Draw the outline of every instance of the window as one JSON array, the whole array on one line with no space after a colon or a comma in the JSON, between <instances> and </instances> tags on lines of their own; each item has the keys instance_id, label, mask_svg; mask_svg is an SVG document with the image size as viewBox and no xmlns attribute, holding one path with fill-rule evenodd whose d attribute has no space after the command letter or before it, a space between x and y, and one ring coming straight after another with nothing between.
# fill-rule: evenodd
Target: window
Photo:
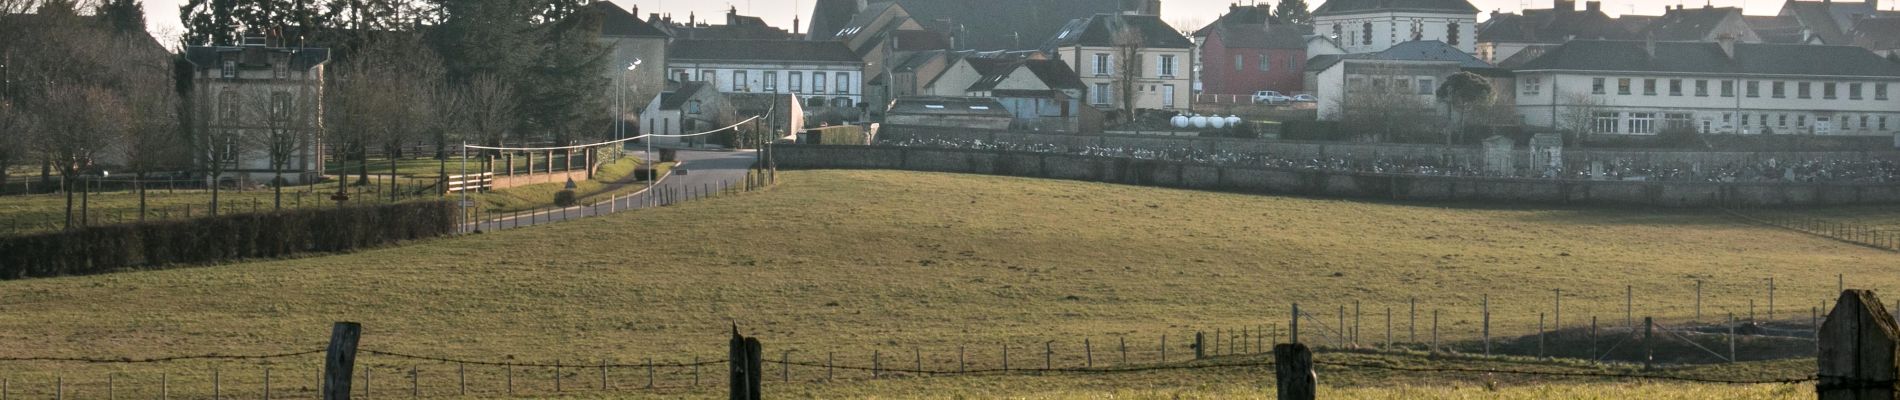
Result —
<instances>
[{"instance_id":1,"label":"window","mask_svg":"<svg viewBox=\"0 0 1900 400\"><path fill-rule=\"evenodd\" d=\"M1870 121L1870 116L1862 115L1859 119L1859 124L1860 128L1864 130L1870 127L1869 123Z\"/></svg>"},{"instance_id":2,"label":"window","mask_svg":"<svg viewBox=\"0 0 1900 400\"><path fill-rule=\"evenodd\" d=\"M1460 24L1456 22L1452 22L1447 25L1447 31L1446 42L1448 45L1455 46L1459 45L1460 41L1461 28Z\"/></svg>"},{"instance_id":3,"label":"window","mask_svg":"<svg viewBox=\"0 0 1900 400\"><path fill-rule=\"evenodd\" d=\"M775 71L767 71L763 73L764 75L763 88L765 92L772 93L776 93L777 89L778 73Z\"/></svg>"},{"instance_id":4,"label":"window","mask_svg":"<svg viewBox=\"0 0 1900 400\"><path fill-rule=\"evenodd\" d=\"M1722 80L1720 88L1722 97L1734 97L1735 95L1734 87L1735 81L1729 80Z\"/></svg>"},{"instance_id":5,"label":"window","mask_svg":"<svg viewBox=\"0 0 1900 400\"><path fill-rule=\"evenodd\" d=\"M1161 55L1159 58L1160 65L1159 76L1164 77L1173 77L1175 74L1175 55Z\"/></svg>"},{"instance_id":6,"label":"window","mask_svg":"<svg viewBox=\"0 0 1900 400\"><path fill-rule=\"evenodd\" d=\"M1433 95L1436 91L1435 80L1428 78L1421 78L1418 82L1418 95Z\"/></svg>"},{"instance_id":7,"label":"window","mask_svg":"<svg viewBox=\"0 0 1900 400\"><path fill-rule=\"evenodd\" d=\"M1096 76L1109 76L1111 73L1111 62L1112 60L1109 54L1105 53L1095 53L1094 72Z\"/></svg>"},{"instance_id":8,"label":"window","mask_svg":"<svg viewBox=\"0 0 1900 400\"><path fill-rule=\"evenodd\" d=\"M1848 85L1848 96L1850 100L1862 100L1863 98L1862 83L1852 83Z\"/></svg>"},{"instance_id":9,"label":"window","mask_svg":"<svg viewBox=\"0 0 1900 400\"><path fill-rule=\"evenodd\" d=\"M1879 122L1878 129L1883 131L1888 129L1888 116L1881 116L1878 120Z\"/></svg>"},{"instance_id":10,"label":"window","mask_svg":"<svg viewBox=\"0 0 1900 400\"><path fill-rule=\"evenodd\" d=\"M1605 91L1606 79L1604 78L1592 78L1592 93L1600 95L1606 93Z\"/></svg>"},{"instance_id":11,"label":"window","mask_svg":"<svg viewBox=\"0 0 1900 400\"><path fill-rule=\"evenodd\" d=\"M1644 79L1644 83L1643 87L1644 91L1644 95L1650 96L1654 96L1658 94L1657 89L1657 80L1652 78L1650 79Z\"/></svg>"},{"instance_id":12,"label":"window","mask_svg":"<svg viewBox=\"0 0 1900 400\"><path fill-rule=\"evenodd\" d=\"M1271 71L1271 65L1272 63L1269 54L1261 54L1259 57L1259 70L1263 72Z\"/></svg>"},{"instance_id":13,"label":"window","mask_svg":"<svg viewBox=\"0 0 1900 400\"><path fill-rule=\"evenodd\" d=\"M1665 123L1664 127L1669 130L1684 129L1692 128L1692 118L1691 114L1685 113L1666 113L1664 116Z\"/></svg>"},{"instance_id":14,"label":"window","mask_svg":"<svg viewBox=\"0 0 1900 400\"><path fill-rule=\"evenodd\" d=\"M239 111L238 93L234 90L226 89L220 93L220 109L222 116L222 122L227 123L233 123L237 122Z\"/></svg>"},{"instance_id":15,"label":"window","mask_svg":"<svg viewBox=\"0 0 1900 400\"><path fill-rule=\"evenodd\" d=\"M1786 98L1786 82L1780 81L1772 82L1772 87L1771 94L1773 98Z\"/></svg>"},{"instance_id":16,"label":"window","mask_svg":"<svg viewBox=\"0 0 1900 400\"><path fill-rule=\"evenodd\" d=\"M1374 25L1370 22L1365 22L1362 27L1362 45L1372 45Z\"/></svg>"},{"instance_id":17,"label":"window","mask_svg":"<svg viewBox=\"0 0 1900 400\"><path fill-rule=\"evenodd\" d=\"M851 108L853 105L850 98L846 97L836 97L832 99L832 107L837 108Z\"/></svg>"},{"instance_id":18,"label":"window","mask_svg":"<svg viewBox=\"0 0 1900 400\"><path fill-rule=\"evenodd\" d=\"M1594 115L1594 124L1593 129L1595 133L1618 133L1617 130L1619 123L1619 115L1615 112L1596 112Z\"/></svg>"},{"instance_id":19,"label":"window","mask_svg":"<svg viewBox=\"0 0 1900 400\"><path fill-rule=\"evenodd\" d=\"M1752 98L1760 98L1760 81L1747 81L1746 86L1747 97Z\"/></svg>"},{"instance_id":20,"label":"window","mask_svg":"<svg viewBox=\"0 0 1900 400\"><path fill-rule=\"evenodd\" d=\"M716 71L701 71L701 81L705 82L712 83L716 81Z\"/></svg>"},{"instance_id":21,"label":"window","mask_svg":"<svg viewBox=\"0 0 1900 400\"><path fill-rule=\"evenodd\" d=\"M1632 79L1626 78L1622 78L1618 80L1618 95L1628 95L1632 94Z\"/></svg>"},{"instance_id":22,"label":"window","mask_svg":"<svg viewBox=\"0 0 1900 400\"><path fill-rule=\"evenodd\" d=\"M1695 90L1696 96L1701 97L1709 97L1709 86L1707 80L1695 80Z\"/></svg>"},{"instance_id":23,"label":"window","mask_svg":"<svg viewBox=\"0 0 1900 400\"><path fill-rule=\"evenodd\" d=\"M814 72L812 75L813 82L812 83L812 91L815 93L824 93L826 88L826 75L822 72Z\"/></svg>"},{"instance_id":24,"label":"window","mask_svg":"<svg viewBox=\"0 0 1900 400\"><path fill-rule=\"evenodd\" d=\"M1804 127L1808 126L1807 121L1807 115L1797 115L1796 119L1797 123L1796 127Z\"/></svg>"},{"instance_id":25,"label":"window","mask_svg":"<svg viewBox=\"0 0 1900 400\"><path fill-rule=\"evenodd\" d=\"M789 90L795 93L803 90L803 72L798 72L789 72L788 75Z\"/></svg>"},{"instance_id":26,"label":"window","mask_svg":"<svg viewBox=\"0 0 1900 400\"><path fill-rule=\"evenodd\" d=\"M1745 127L1750 125L1751 115L1747 114L1742 114L1740 117L1739 125Z\"/></svg>"},{"instance_id":27,"label":"window","mask_svg":"<svg viewBox=\"0 0 1900 400\"><path fill-rule=\"evenodd\" d=\"M1304 58L1298 57L1290 57L1285 59L1285 64L1284 68L1290 71L1296 71L1303 67Z\"/></svg>"},{"instance_id":28,"label":"window","mask_svg":"<svg viewBox=\"0 0 1900 400\"><path fill-rule=\"evenodd\" d=\"M1683 83L1681 79L1669 79L1669 92L1670 96L1683 96Z\"/></svg>"},{"instance_id":29,"label":"window","mask_svg":"<svg viewBox=\"0 0 1900 400\"><path fill-rule=\"evenodd\" d=\"M270 110L272 119L276 121L283 121L287 120L291 109L292 96L287 92L278 92L272 93Z\"/></svg>"},{"instance_id":30,"label":"window","mask_svg":"<svg viewBox=\"0 0 1900 400\"><path fill-rule=\"evenodd\" d=\"M1706 120L1700 121L1698 133L1707 134L1712 132L1712 121Z\"/></svg>"},{"instance_id":31,"label":"window","mask_svg":"<svg viewBox=\"0 0 1900 400\"><path fill-rule=\"evenodd\" d=\"M1801 99L1812 99L1812 93L1811 89L1812 85L1810 82L1797 82L1797 97Z\"/></svg>"},{"instance_id":32,"label":"window","mask_svg":"<svg viewBox=\"0 0 1900 400\"><path fill-rule=\"evenodd\" d=\"M1635 134L1655 134L1654 127L1655 113L1635 112L1629 113L1628 128L1628 133Z\"/></svg>"},{"instance_id":33,"label":"window","mask_svg":"<svg viewBox=\"0 0 1900 400\"><path fill-rule=\"evenodd\" d=\"M273 58L273 70L275 78L280 79L289 79L289 57L286 55L279 55L274 57Z\"/></svg>"},{"instance_id":34,"label":"window","mask_svg":"<svg viewBox=\"0 0 1900 400\"><path fill-rule=\"evenodd\" d=\"M1525 96L1535 96L1539 94L1541 90L1541 77L1525 77L1522 82L1522 91Z\"/></svg>"},{"instance_id":35,"label":"window","mask_svg":"<svg viewBox=\"0 0 1900 400\"><path fill-rule=\"evenodd\" d=\"M1176 103L1176 89L1174 85L1170 84L1162 85L1163 107L1170 109L1175 107Z\"/></svg>"},{"instance_id":36,"label":"window","mask_svg":"<svg viewBox=\"0 0 1900 400\"><path fill-rule=\"evenodd\" d=\"M1831 100L1838 98L1837 91L1837 84L1833 82L1825 82L1821 84L1823 89L1823 98Z\"/></svg>"},{"instance_id":37,"label":"window","mask_svg":"<svg viewBox=\"0 0 1900 400\"><path fill-rule=\"evenodd\" d=\"M746 71L740 70L736 70L732 72L732 82L731 91L736 92L744 92L748 91L748 80Z\"/></svg>"},{"instance_id":38,"label":"window","mask_svg":"<svg viewBox=\"0 0 1900 400\"><path fill-rule=\"evenodd\" d=\"M1110 104L1110 85L1107 83L1095 83L1094 94L1095 94L1093 103L1099 105L1106 105Z\"/></svg>"},{"instance_id":39,"label":"window","mask_svg":"<svg viewBox=\"0 0 1900 400\"><path fill-rule=\"evenodd\" d=\"M696 115L701 113L702 100L694 100L688 103L688 114Z\"/></svg>"},{"instance_id":40,"label":"window","mask_svg":"<svg viewBox=\"0 0 1900 400\"><path fill-rule=\"evenodd\" d=\"M835 93L840 94L848 94L852 93L849 74L845 72L837 72L834 79L836 87Z\"/></svg>"},{"instance_id":41,"label":"window","mask_svg":"<svg viewBox=\"0 0 1900 400\"><path fill-rule=\"evenodd\" d=\"M1788 126L1788 119L1786 114L1778 114L1777 117L1777 126L1785 127Z\"/></svg>"},{"instance_id":42,"label":"window","mask_svg":"<svg viewBox=\"0 0 1900 400\"><path fill-rule=\"evenodd\" d=\"M1234 69L1236 71L1244 71L1244 57L1241 55L1233 55Z\"/></svg>"},{"instance_id":43,"label":"window","mask_svg":"<svg viewBox=\"0 0 1900 400\"><path fill-rule=\"evenodd\" d=\"M682 69L674 69L671 75L677 77L677 80L681 82L685 82L690 80L690 76L686 70Z\"/></svg>"},{"instance_id":44,"label":"window","mask_svg":"<svg viewBox=\"0 0 1900 400\"><path fill-rule=\"evenodd\" d=\"M1875 91L1875 99L1878 100L1884 101L1889 99L1888 94L1888 83L1879 83L1874 85Z\"/></svg>"},{"instance_id":45,"label":"window","mask_svg":"<svg viewBox=\"0 0 1900 400\"><path fill-rule=\"evenodd\" d=\"M233 60L224 60L221 69L221 78L234 79L238 77L237 61Z\"/></svg>"}]
</instances>

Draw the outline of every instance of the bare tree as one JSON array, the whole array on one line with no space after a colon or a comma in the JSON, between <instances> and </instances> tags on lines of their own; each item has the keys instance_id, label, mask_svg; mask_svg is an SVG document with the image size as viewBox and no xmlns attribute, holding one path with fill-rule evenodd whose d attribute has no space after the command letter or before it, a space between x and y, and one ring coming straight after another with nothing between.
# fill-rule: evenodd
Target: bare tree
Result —
<instances>
[{"instance_id":1,"label":"bare tree","mask_svg":"<svg viewBox=\"0 0 1900 400\"><path fill-rule=\"evenodd\" d=\"M141 82L128 92L127 107L132 122L121 150L126 168L130 169L134 177L134 186L139 196L139 207L138 218L143 222L147 208L146 178L153 171L182 167L188 157L177 128L179 123L179 100L175 91L170 88L167 80L155 79Z\"/></svg>"},{"instance_id":2,"label":"bare tree","mask_svg":"<svg viewBox=\"0 0 1900 400\"><path fill-rule=\"evenodd\" d=\"M477 75L461 88L462 96L467 103L466 111L467 135L466 140L488 146L500 146L520 123L519 109L515 92L509 84L491 75ZM493 170L485 164L485 170ZM481 159L488 160L488 156Z\"/></svg>"},{"instance_id":3,"label":"bare tree","mask_svg":"<svg viewBox=\"0 0 1900 400\"><path fill-rule=\"evenodd\" d=\"M9 179L8 169L17 162L25 158L27 145L25 141L28 132L33 129L27 126L27 116L15 108L12 102L0 95L0 132L10 132L6 134L0 134L0 187L4 187Z\"/></svg>"},{"instance_id":4,"label":"bare tree","mask_svg":"<svg viewBox=\"0 0 1900 400\"><path fill-rule=\"evenodd\" d=\"M42 108L36 111L41 117L41 135L37 136L37 148L52 160L65 185L67 202L66 211L66 227L73 228L73 185L94 167L110 146L122 145L121 140L129 125L130 117L124 100L119 94L100 86L77 84L51 84L41 101Z\"/></svg>"},{"instance_id":5,"label":"bare tree","mask_svg":"<svg viewBox=\"0 0 1900 400\"><path fill-rule=\"evenodd\" d=\"M297 92L277 90L252 90L245 93L243 103L247 124L252 130L242 138L245 144L263 149L269 168L273 171L273 209L282 209L282 188L288 184L284 174L301 155L306 153L313 144L313 132L315 128L314 110L306 108L314 102L313 95L300 86Z\"/></svg>"},{"instance_id":6,"label":"bare tree","mask_svg":"<svg viewBox=\"0 0 1900 400\"><path fill-rule=\"evenodd\" d=\"M1580 139L1596 132L1595 121L1596 114L1605 108L1605 104L1599 97L1586 93L1580 93L1565 94L1561 107L1565 110L1560 117L1560 128L1570 131L1574 138Z\"/></svg>"},{"instance_id":7,"label":"bare tree","mask_svg":"<svg viewBox=\"0 0 1900 400\"><path fill-rule=\"evenodd\" d=\"M1120 18L1111 18L1109 23L1114 26L1113 49L1115 80L1112 85L1117 91L1125 121L1133 121L1136 117L1136 96L1142 72L1142 51L1145 46L1145 37L1139 28L1125 24Z\"/></svg>"},{"instance_id":8,"label":"bare tree","mask_svg":"<svg viewBox=\"0 0 1900 400\"><path fill-rule=\"evenodd\" d=\"M1345 128L1352 132L1370 136L1377 141L1387 141L1414 136L1422 136L1434 134L1443 121L1434 108L1430 94L1421 95L1413 88L1408 86L1409 77L1402 75L1395 69L1372 67L1348 82L1344 95L1336 99L1338 107L1333 119L1342 121Z\"/></svg>"}]
</instances>

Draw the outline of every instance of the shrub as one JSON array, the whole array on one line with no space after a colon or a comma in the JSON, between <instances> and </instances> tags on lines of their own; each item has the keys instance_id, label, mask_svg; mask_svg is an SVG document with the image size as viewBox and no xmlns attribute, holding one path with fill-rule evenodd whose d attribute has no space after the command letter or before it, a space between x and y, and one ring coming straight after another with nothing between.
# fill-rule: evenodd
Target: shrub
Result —
<instances>
[{"instance_id":1,"label":"shrub","mask_svg":"<svg viewBox=\"0 0 1900 400\"><path fill-rule=\"evenodd\" d=\"M577 202L576 193L572 190L562 190L554 194L554 205L561 207L573 207Z\"/></svg>"},{"instance_id":2,"label":"shrub","mask_svg":"<svg viewBox=\"0 0 1900 400\"><path fill-rule=\"evenodd\" d=\"M89 227L76 230L28 235L0 237L0 279L93 274L174 264L201 264L249 258L274 258L300 253L342 251L449 234L457 230L456 208L446 200L330 209L308 209L246 214L233 214L179 221L155 221L142 223Z\"/></svg>"}]
</instances>

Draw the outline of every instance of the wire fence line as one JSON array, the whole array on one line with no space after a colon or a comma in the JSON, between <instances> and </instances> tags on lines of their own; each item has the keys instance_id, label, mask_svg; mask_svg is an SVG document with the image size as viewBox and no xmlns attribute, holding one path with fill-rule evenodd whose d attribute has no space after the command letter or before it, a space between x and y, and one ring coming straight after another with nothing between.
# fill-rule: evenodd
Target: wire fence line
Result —
<instances>
[{"instance_id":1,"label":"wire fence line","mask_svg":"<svg viewBox=\"0 0 1900 400\"><path fill-rule=\"evenodd\" d=\"M1763 207L1739 206L1721 207L1721 210L1732 217L1753 223L1771 226L1877 249L1896 252L1900 252L1900 231L1885 228L1852 220L1822 218Z\"/></svg>"}]
</instances>

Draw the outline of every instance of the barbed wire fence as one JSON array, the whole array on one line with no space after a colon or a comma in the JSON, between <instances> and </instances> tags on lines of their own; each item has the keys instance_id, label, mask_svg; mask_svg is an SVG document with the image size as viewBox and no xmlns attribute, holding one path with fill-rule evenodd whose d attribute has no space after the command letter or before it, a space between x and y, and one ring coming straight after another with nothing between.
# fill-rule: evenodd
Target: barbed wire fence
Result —
<instances>
[{"instance_id":1,"label":"barbed wire fence","mask_svg":"<svg viewBox=\"0 0 1900 400\"><path fill-rule=\"evenodd\" d=\"M1271 370L1274 343L1300 342L1316 347L1324 357L1314 364L1332 368L1460 375L1517 375L1554 378L1615 379L1724 384L1789 384L1815 381L1814 376L1772 377L1677 371L1676 366L1813 355L1771 350L1776 346L1813 349L1812 326L1785 319L1774 321L1781 331L1765 330L1742 319L1715 324L1697 324L1692 317L1651 318L1643 325L1606 327L1599 323L1525 331L1514 325L1486 326L1463 323L1482 318L1461 306L1407 301L1380 307L1368 325L1365 303L1312 307L1286 313L1285 323L1265 323L1049 339L1025 338L987 345L929 346L870 346L842 351L793 344L773 349L761 359L765 381L800 384L923 377L1085 375L1246 368ZM725 354L684 354L636 359L547 357L531 360L514 355L485 359L363 347L357 362L356 390L367 397L552 396L573 392L626 391L677 393L715 390L729 384ZM117 397L261 398L314 396L322 386L322 349L306 348L300 351L143 357L0 357L0 398ZM1499 364L1503 367L1411 366L1353 360L1352 354L1422 356L1429 354L1441 364ZM80 364L92 367L47 368L49 364ZM1478 313L1494 311L1487 298ZM1653 356L1656 362L1648 369L1638 367Z\"/></svg>"}]
</instances>

